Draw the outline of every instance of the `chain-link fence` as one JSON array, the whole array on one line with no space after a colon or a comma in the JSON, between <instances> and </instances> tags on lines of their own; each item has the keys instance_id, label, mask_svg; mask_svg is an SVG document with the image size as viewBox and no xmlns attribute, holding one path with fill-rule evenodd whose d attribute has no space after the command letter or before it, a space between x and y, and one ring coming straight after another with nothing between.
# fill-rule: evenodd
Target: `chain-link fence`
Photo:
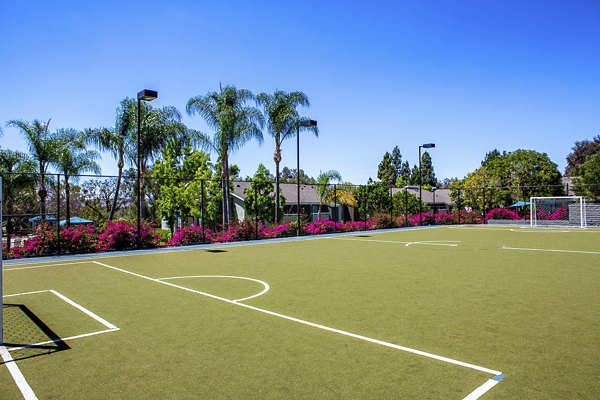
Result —
<instances>
[{"instance_id":1,"label":"chain-link fence","mask_svg":"<svg viewBox=\"0 0 600 400\"><path fill-rule=\"evenodd\" d=\"M533 196L585 195L589 203L594 203L600 196L600 185L481 187L467 187L456 185L446 189L410 186L403 188L388 187L379 182L370 182L365 185L298 183L280 182L277 197L274 181L261 179L221 181L193 177L168 178L142 177L138 183L135 170L129 169L120 176L103 176L91 175L69 176L54 174L3 174L2 230L4 257L9 258L100 252L131 249L251 240L280 237L403 227L420 225L485 223L491 220L508 218L524 224L529 216L528 199Z\"/></svg>"}]
</instances>

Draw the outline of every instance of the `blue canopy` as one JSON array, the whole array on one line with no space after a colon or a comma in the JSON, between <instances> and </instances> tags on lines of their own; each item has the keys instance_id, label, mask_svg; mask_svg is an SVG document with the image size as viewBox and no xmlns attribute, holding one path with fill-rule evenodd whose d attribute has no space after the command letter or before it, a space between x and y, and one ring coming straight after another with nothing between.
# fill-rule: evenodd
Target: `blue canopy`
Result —
<instances>
[{"instance_id":1,"label":"blue canopy","mask_svg":"<svg viewBox=\"0 0 600 400\"><path fill-rule=\"evenodd\" d=\"M526 206L529 206L530 204L529 202L519 201L517 201L517 202L507 207L510 208Z\"/></svg>"},{"instance_id":2,"label":"blue canopy","mask_svg":"<svg viewBox=\"0 0 600 400\"><path fill-rule=\"evenodd\" d=\"M82 218L76 216L69 219L71 225L91 224L95 223L93 221ZM66 218L65 220L61 220L60 223L61 226L65 226L66 224Z\"/></svg>"},{"instance_id":3,"label":"blue canopy","mask_svg":"<svg viewBox=\"0 0 600 400\"><path fill-rule=\"evenodd\" d=\"M41 216L38 216L30 218L29 219L28 221L35 224L41 222L42 218ZM48 216L46 216L45 219L48 222L50 222L54 223L58 220L56 218Z\"/></svg>"}]
</instances>

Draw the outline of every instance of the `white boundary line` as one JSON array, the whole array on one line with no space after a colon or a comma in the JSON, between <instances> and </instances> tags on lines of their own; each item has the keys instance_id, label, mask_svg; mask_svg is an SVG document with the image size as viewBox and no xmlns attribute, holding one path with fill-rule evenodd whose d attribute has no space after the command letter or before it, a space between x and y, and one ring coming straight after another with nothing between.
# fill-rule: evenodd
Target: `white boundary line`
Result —
<instances>
[{"instance_id":1,"label":"white boundary line","mask_svg":"<svg viewBox=\"0 0 600 400\"><path fill-rule=\"evenodd\" d=\"M551 252L568 253L589 254L595 254L600 255L600 252L594 251L587 251L571 250L555 249L551 249L529 248L519 248L502 246L501 249L506 250L511 250L532 251Z\"/></svg>"},{"instance_id":2,"label":"white boundary line","mask_svg":"<svg viewBox=\"0 0 600 400\"><path fill-rule=\"evenodd\" d=\"M50 267L63 266L75 265L82 264L91 263L91 261L81 261L83 262L62 263L55 264L39 265L23 267L11 268L5 268L4 271L21 270L30 269L34 269ZM24 265L22 264L15 264L18 265Z\"/></svg>"},{"instance_id":3,"label":"white boundary line","mask_svg":"<svg viewBox=\"0 0 600 400\"><path fill-rule=\"evenodd\" d=\"M9 348L6 350L10 352L48 344L62 342L69 340L98 335L99 334L107 333L120 330L119 328L77 303L53 289L45 290L5 295L2 297L11 297L49 292L56 296L70 305L79 310L103 325L109 329L92 332L46 341L30 344L23 346Z\"/></svg>"},{"instance_id":4,"label":"white boundary line","mask_svg":"<svg viewBox=\"0 0 600 400\"><path fill-rule=\"evenodd\" d=\"M37 398L31 387L27 382L24 376L9 352L4 346L0 345L0 355L4 363L7 367L13 379L17 385L23 396L25 400L36 400Z\"/></svg>"},{"instance_id":5,"label":"white boundary line","mask_svg":"<svg viewBox=\"0 0 600 400\"><path fill-rule=\"evenodd\" d=\"M502 380L494 379L493 378L488 380L483 384L476 389L466 397L462 400L476 400L478 399L491 389L498 384Z\"/></svg>"},{"instance_id":6,"label":"white boundary line","mask_svg":"<svg viewBox=\"0 0 600 400\"><path fill-rule=\"evenodd\" d=\"M340 240L353 241L376 242L381 243L385 243L404 244L406 248L411 245L416 244L436 246L443 246L456 247L459 245L453 243L460 243L460 241L450 240L442 240L420 241L395 241L389 240L367 239L358 239L347 237L330 237L328 238L322 238L325 239Z\"/></svg>"},{"instance_id":7,"label":"white boundary line","mask_svg":"<svg viewBox=\"0 0 600 400\"><path fill-rule=\"evenodd\" d=\"M258 297L264 294L270 290L270 286L265 282L257 279L245 277L235 276L210 275L209 275L203 275L199 276L180 276L161 278L156 279L160 281L170 280L192 278L226 278L239 279L257 282L263 285L264 289L260 292L254 295L239 299L233 300L231 301L238 302L248 300Z\"/></svg>"},{"instance_id":8,"label":"white boundary line","mask_svg":"<svg viewBox=\"0 0 600 400\"><path fill-rule=\"evenodd\" d=\"M399 345L345 331L304 320L238 302L214 295L200 291L184 287L129 271L100 262L94 261L98 265L147 280L174 287L186 291L229 303L263 313L295 322L313 327L351 337L372 343L438 360L444 362L487 373L497 376L503 373L495 370L449 358Z\"/></svg>"}]
</instances>

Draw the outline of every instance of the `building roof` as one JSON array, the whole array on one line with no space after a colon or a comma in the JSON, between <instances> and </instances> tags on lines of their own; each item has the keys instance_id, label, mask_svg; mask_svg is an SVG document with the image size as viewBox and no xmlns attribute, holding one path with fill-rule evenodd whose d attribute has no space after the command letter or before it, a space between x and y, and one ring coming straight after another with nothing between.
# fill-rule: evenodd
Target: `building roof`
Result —
<instances>
[{"instance_id":1,"label":"building roof","mask_svg":"<svg viewBox=\"0 0 600 400\"><path fill-rule=\"evenodd\" d=\"M450 189L437 189L435 192L435 203L455 204L450 197ZM434 192L422 189L423 202L428 203L434 203ZM408 193L412 194L419 198L419 190L412 187L407 187L406 189ZM392 188L392 194L405 191L405 188Z\"/></svg>"}]
</instances>

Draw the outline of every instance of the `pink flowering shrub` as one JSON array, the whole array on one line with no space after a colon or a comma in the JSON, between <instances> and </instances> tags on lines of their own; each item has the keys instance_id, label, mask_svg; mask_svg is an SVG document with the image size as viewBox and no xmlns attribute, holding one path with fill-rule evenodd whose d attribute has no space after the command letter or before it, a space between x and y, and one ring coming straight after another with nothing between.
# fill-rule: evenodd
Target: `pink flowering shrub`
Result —
<instances>
[{"instance_id":1,"label":"pink flowering shrub","mask_svg":"<svg viewBox=\"0 0 600 400\"><path fill-rule=\"evenodd\" d=\"M93 226L91 225L80 225L78 226L72 226L66 229L62 229L60 233L61 241L59 245L64 253L80 254L93 252L96 250L97 240L97 235Z\"/></svg>"},{"instance_id":2,"label":"pink flowering shrub","mask_svg":"<svg viewBox=\"0 0 600 400\"><path fill-rule=\"evenodd\" d=\"M320 219L309 223L304 226L304 232L310 235L315 235L320 234L331 233L336 231L336 223L328 219Z\"/></svg>"},{"instance_id":3,"label":"pink flowering shrub","mask_svg":"<svg viewBox=\"0 0 600 400\"><path fill-rule=\"evenodd\" d=\"M97 251L124 250L136 248L137 236L137 225L122 221L108 221L104 230L98 237L98 242ZM154 234L152 229L147 223L142 223L140 233L140 242L143 247L158 247L158 236Z\"/></svg>"},{"instance_id":4,"label":"pink flowering shrub","mask_svg":"<svg viewBox=\"0 0 600 400\"><path fill-rule=\"evenodd\" d=\"M172 238L167 242L167 246L182 246L186 245L202 243L203 241L203 226L185 226L175 231ZM209 228L204 228L204 238L206 243L212 243L212 232Z\"/></svg>"},{"instance_id":5,"label":"pink flowering shrub","mask_svg":"<svg viewBox=\"0 0 600 400\"><path fill-rule=\"evenodd\" d=\"M515 212L511 210L504 208L494 208L488 212L485 216L485 220L495 219L500 220L517 220L521 219L519 215Z\"/></svg>"},{"instance_id":6,"label":"pink flowering shrub","mask_svg":"<svg viewBox=\"0 0 600 400\"><path fill-rule=\"evenodd\" d=\"M560 220L568 220L568 209L566 208L558 208L557 210L552 213L550 213L542 209L538 210L537 213L537 219L540 220L549 220L553 221Z\"/></svg>"},{"instance_id":7,"label":"pink flowering shrub","mask_svg":"<svg viewBox=\"0 0 600 400\"><path fill-rule=\"evenodd\" d=\"M290 222L286 222L279 224L275 224L268 226L263 225L259 225L259 238L278 238L282 237L291 236L295 234L295 229Z\"/></svg>"}]
</instances>

